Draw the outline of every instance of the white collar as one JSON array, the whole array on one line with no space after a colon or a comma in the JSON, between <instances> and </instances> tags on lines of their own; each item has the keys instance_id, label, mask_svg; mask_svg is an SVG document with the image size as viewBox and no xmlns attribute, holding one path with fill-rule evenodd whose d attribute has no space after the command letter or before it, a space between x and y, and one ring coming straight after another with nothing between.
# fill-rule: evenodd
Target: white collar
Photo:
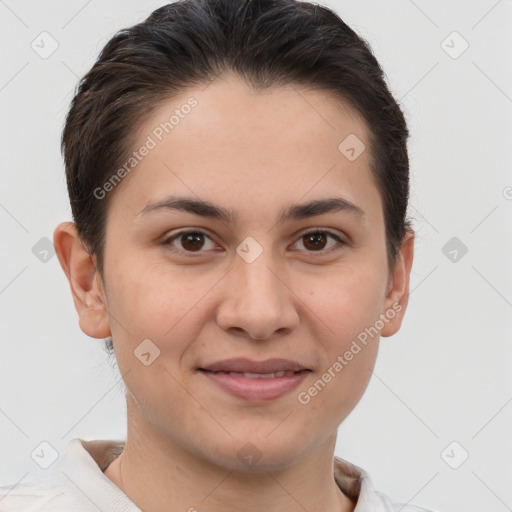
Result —
<instances>
[{"instance_id":1,"label":"white collar","mask_svg":"<svg viewBox=\"0 0 512 512\"><path fill-rule=\"evenodd\" d=\"M118 440L87 440L76 438L69 441L64 453L51 470L51 480L60 479L68 488L70 484L77 488L94 503L107 507L118 512L141 512L139 508L103 473L110 463L119 456L124 448L124 441ZM392 502L381 493L376 492L368 475L363 469L345 460L334 456L334 479L343 492L357 503L354 512L388 512L394 509Z\"/></svg>"}]
</instances>

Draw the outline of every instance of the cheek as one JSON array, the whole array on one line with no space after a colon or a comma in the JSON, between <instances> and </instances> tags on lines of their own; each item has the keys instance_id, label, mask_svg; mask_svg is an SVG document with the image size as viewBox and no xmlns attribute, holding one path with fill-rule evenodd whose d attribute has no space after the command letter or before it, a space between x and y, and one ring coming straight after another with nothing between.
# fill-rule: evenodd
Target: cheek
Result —
<instances>
[{"instance_id":1,"label":"cheek","mask_svg":"<svg viewBox=\"0 0 512 512\"><path fill-rule=\"evenodd\" d=\"M379 334L375 327L383 306L383 293L386 275L362 266L342 269L325 282L325 286L320 290L310 291L308 295L308 306L322 322L315 320L320 329L316 334L322 341L323 350L322 367L312 388L306 391L311 397L311 404L321 409L335 411L340 422L358 402L368 385L378 352Z\"/></svg>"},{"instance_id":2,"label":"cheek","mask_svg":"<svg viewBox=\"0 0 512 512\"><path fill-rule=\"evenodd\" d=\"M318 282L309 292L306 305L316 314L326 328L326 339L329 343L330 351L337 351L341 350L367 328L374 325L382 311L385 282L385 275L378 272L377 267L373 271L361 265L343 268L322 280L321 288L318 287Z\"/></svg>"},{"instance_id":3,"label":"cheek","mask_svg":"<svg viewBox=\"0 0 512 512\"><path fill-rule=\"evenodd\" d=\"M123 374L129 370L133 370L132 377L136 386L131 392L141 392L145 389L150 393L162 393L164 389L172 390L171 395L176 393L179 386L173 377L180 381L188 376L182 374L184 361L194 360L196 353L202 349L197 343L207 322L211 322L213 311L211 302L215 296L212 292L220 277L214 272L204 272L199 277L197 267L194 272L182 267L170 270L170 265L159 262L130 262L127 257L127 261L111 272L109 309L118 365ZM148 347L158 355L149 367L144 366L133 354L142 353L144 347ZM157 383L160 389L152 389Z\"/></svg>"},{"instance_id":4,"label":"cheek","mask_svg":"<svg viewBox=\"0 0 512 512\"><path fill-rule=\"evenodd\" d=\"M350 337L344 338L339 337L328 348L328 357L326 362L307 383L297 393L295 406L300 415L304 433L313 432L328 435L344 421L360 400L369 384L376 359L378 350L378 336L364 343Z\"/></svg>"},{"instance_id":5,"label":"cheek","mask_svg":"<svg viewBox=\"0 0 512 512\"><path fill-rule=\"evenodd\" d=\"M197 305L212 286L209 278L198 278L188 274L185 268L171 269L169 265L139 259L131 260L127 258L124 263L113 271L110 286L114 300L109 304L111 314L120 316L131 327L130 332L146 336L152 335L159 338L180 327L188 315L193 315Z\"/></svg>"}]
</instances>

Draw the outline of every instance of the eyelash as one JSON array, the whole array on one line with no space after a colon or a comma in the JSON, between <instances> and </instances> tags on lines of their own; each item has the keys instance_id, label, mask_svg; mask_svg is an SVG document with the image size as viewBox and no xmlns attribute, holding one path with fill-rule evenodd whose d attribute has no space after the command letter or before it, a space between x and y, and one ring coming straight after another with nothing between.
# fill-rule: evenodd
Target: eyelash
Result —
<instances>
[{"instance_id":1,"label":"eyelash","mask_svg":"<svg viewBox=\"0 0 512 512\"><path fill-rule=\"evenodd\" d=\"M201 234L213 241L208 234L200 230L185 230L177 233L166 239L162 243L162 245L167 246L172 251L184 254L188 257L197 257L206 251L193 252L181 250L170 246L171 243L182 236L188 234ZM316 234L325 234L334 239L340 245L337 247L332 247L326 250L312 251L305 251L312 254L316 253L323 254L338 251L349 244L336 234L326 230L315 229L304 233L297 239L299 240L309 235Z\"/></svg>"}]
</instances>

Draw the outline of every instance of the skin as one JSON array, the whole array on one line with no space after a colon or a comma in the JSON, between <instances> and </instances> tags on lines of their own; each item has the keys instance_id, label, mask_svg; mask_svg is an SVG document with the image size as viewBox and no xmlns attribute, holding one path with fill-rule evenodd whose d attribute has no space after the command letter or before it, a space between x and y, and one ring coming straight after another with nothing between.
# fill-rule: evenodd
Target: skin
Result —
<instances>
[{"instance_id":1,"label":"skin","mask_svg":"<svg viewBox=\"0 0 512 512\"><path fill-rule=\"evenodd\" d=\"M407 306L414 239L412 230L405 238L394 268L388 271L382 202L370 171L367 127L357 113L328 93L291 85L256 93L235 75L217 79L207 87L194 87L164 103L140 129L140 146L155 127L193 96L199 103L117 186L108 210L103 279L79 240L74 223L64 222L54 230L54 246L70 284L82 331L93 338L113 337L117 361L127 389L128 433L124 452L104 471L143 511L167 511L170 502L176 510L224 511L240 509L241 501L245 511L352 511L355 505L337 486L333 477L333 457L338 427L358 403L367 386L377 357L379 338L397 333ZM195 368L231 357L245 357L261 360L274 357L296 360L312 370L300 387L276 399L257 403L233 397L214 385ZM358 335L394 306L401 309L359 353L307 404L300 404L297 394L311 387L351 345ZM187 213L163 209L144 215L140 213L147 204L172 194L206 200L239 213L234 224ZM279 213L293 204L340 196L363 208L364 218L343 210L278 224ZM355 134L368 148L355 161L349 161L337 148L349 134ZM143 339L151 339L161 353L148 367L133 354ZM255 239L264 252L249 264L235 250L248 235ZM335 233L348 243L344 246L327 236L316 250L303 234L314 227ZM262 456L254 466L248 468L236 455L250 441ZM205 232L196 250L183 236L165 244L173 234L185 229Z\"/></svg>"}]
</instances>

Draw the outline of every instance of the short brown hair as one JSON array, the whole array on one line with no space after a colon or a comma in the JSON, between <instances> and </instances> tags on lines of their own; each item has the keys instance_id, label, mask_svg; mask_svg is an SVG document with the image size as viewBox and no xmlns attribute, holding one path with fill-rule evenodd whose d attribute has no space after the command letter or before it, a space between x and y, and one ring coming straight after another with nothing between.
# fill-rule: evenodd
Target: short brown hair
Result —
<instances>
[{"instance_id":1,"label":"short brown hair","mask_svg":"<svg viewBox=\"0 0 512 512\"><path fill-rule=\"evenodd\" d=\"M141 124L165 100L193 85L205 84L222 73L236 73L256 90L287 84L305 85L332 92L355 108L367 122L370 135L371 168L383 202L387 247L388 265L393 265L410 223L406 219L409 190L408 131L403 113L387 87L382 70L367 43L328 8L303 1L288 0L181 0L156 9L145 21L117 32L104 47L94 65L80 81L65 122L61 144L73 217L81 240L90 253L96 255L98 272L103 273L103 254L107 208L114 191L99 199L94 193L126 159Z\"/></svg>"}]
</instances>

